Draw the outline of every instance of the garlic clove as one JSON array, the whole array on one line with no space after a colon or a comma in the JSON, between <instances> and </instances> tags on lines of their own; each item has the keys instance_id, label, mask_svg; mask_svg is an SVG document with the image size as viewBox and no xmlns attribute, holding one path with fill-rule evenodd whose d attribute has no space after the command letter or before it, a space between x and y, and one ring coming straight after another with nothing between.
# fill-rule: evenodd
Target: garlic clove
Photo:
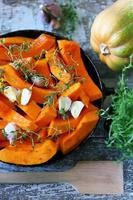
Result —
<instances>
[{"instance_id":1,"label":"garlic clove","mask_svg":"<svg viewBox=\"0 0 133 200\"><path fill-rule=\"evenodd\" d=\"M21 105L27 105L29 102L31 98L32 94L32 90L27 88L24 88L21 93L21 102L20 100Z\"/></svg>"},{"instance_id":2,"label":"garlic clove","mask_svg":"<svg viewBox=\"0 0 133 200\"><path fill-rule=\"evenodd\" d=\"M7 124L4 129L6 133L12 132L17 130L17 126L16 125L14 122L11 122Z\"/></svg>"},{"instance_id":3,"label":"garlic clove","mask_svg":"<svg viewBox=\"0 0 133 200\"><path fill-rule=\"evenodd\" d=\"M52 30L56 30L60 28L60 22L56 19L52 19L50 23L50 28L51 26Z\"/></svg>"},{"instance_id":4,"label":"garlic clove","mask_svg":"<svg viewBox=\"0 0 133 200\"><path fill-rule=\"evenodd\" d=\"M4 88L4 95L12 102L18 101L17 100L17 93L18 93L17 89L11 86L8 86Z\"/></svg>"},{"instance_id":5,"label":"garlic clove","mask_svg":"<svg viewBox=\"0 0 133 200\"><path fill-rule=\"evenodd\" d=\"M4 129L7 139L9 140L10 144L13 144L17 137L18 132L17 132L19 129L14 122L11 122L7 124Z\"/></svg>"},{"instance_id":6,"label":"garlic clove","mask_svg":"<svg viewBox=\"0 0 133 200\"><path fill-rule=\"evenodd\" d=\"M61 96L59 99L59 110L63 110L62 109L66 112L70 109L72 101L69 97L65 97Z\"/></svg>"},{"instance_id":7,"label":"garlic clove","mask_svg":"<svg viewBox=\"0 0 133 200\"><path fill-rule=\"evenodd\" d=\"M70 110L71 114L75 119L78 118L78 117L80 114L84 106L84 105L82 101L74 101L71 106Z\"/></svg>"},{"instance_id":8,"label":"garlic clove","mask_svg":"<svg viewBox=\"0 0 133 200\"><path fill-rule=\"evenodd\" d=\"M48 80L43 77L35 75L31 77L31 80L33 84L39 87L47 87L48 85Z\"/></svg>"}]
</instances>

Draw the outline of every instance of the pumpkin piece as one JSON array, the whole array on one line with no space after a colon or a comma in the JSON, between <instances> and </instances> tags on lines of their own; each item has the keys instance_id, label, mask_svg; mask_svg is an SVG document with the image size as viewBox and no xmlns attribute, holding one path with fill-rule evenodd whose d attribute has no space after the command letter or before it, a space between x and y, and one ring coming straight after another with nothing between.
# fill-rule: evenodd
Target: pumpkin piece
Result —
<instances>
[{"instance_id":1,"label":"pumpkin piece","mask_svg":"<svg viewBox=\"0 0 133 200\"><path fill-rule=\"evenodd\" d=\"M7 121L6 121L2 119L0 121L0 129L2 129L7 125Z\"/></svg>"},{"instance_id":2,"label":"pumpkin piece","mask_svg":"<svg viewBox=\"0 0 133 200\"><path fill-rule=\"evenodd\" d=\"M55 57L59 54L56 53L57 51L55 47L51 48L47 53L46 51L45 57L47 61L47 63L51 66L57 64L57 57Z\"/></svg>"},{"instance_id":3,"label":"pumpkin piece","mask_svg":"<svg viewBox=\"0 0 133 200\"><path fill-rule=\"evenodd\" d=\"M5 115L6 114L10 111L11 111L11 108L8 106L0 99L0 118L3 118Z\"/></svg>"},{"instance_id":4,"label":"pumpkin piece","mask_svg":"<svg viewBox=\"0 0 133 200\"><path fill-rule=\"evenodd\" d=\"M25 58L17 59L17 63L22 64L22 66L25 66L23 67L29 69L34 70L36 61L33 57L29 57ZM9 64L12 66L15 64L11 63ZM20 69L21 69L21 68L20 67Z\"/></svg>"},{"instance_id":5,"label":"pumpkin piece","mask_svg":"<svg viewBox=\"0 0 133 200\"><path fill-rule=\"evenodd\" d=\"M57 91L61 92L61 93L65 90L67 89L66 84L64 82L60 81L56 84L56 87L55 87Z\"/></svg>"},{"instance_id":6,"label":"pumpkin piece","mask_svg":"<svg viewBox=\"0 0 133 200\"><path fill-rule=\"evenodd\" d=\"M76 120L72 118L66 120L60 119L56 119L51 121L48 131L48 136L56 136L58 133L59 135L67 132L68 133L72 131L74 129L75 129L80 120L80 118L77 118Z\"/></svg>"},{"instance_id":7,"label":"pumpkin piece","mask_svg":"<svg viewBox=\"0 0 133 200\"><path fill-rule=\"evenodd\" d=\"M13 109L15 109L15 105L9 101L7 97L5 97L1 92L0 95L0 100L4 102L5 104Z\"/></svg>"},{"instance_id":8,"label":"pumpkin piece","mask_svg":"<svg viewBox=\"0 0 133 200\"><path fill-rule=\"evenodd\" d=\"M48 131L48 136L52 136L56 135L56 131L58 135L58 131L62 136L62 134L67 132L68 133L72 132L77 126L85 114L87 113L89 109L87 109L85 108L81 113L78 118L75 119L73 118L72 117L65 120L61 119L55 119L51 121Z\"/></svg>"},{"instance_id":9,"label":"pumpkin piece","mask_svg":"<svg viewBox=\"0 0 133 200\"><path fill-rule=\"evenodd\" d=\"M0 117L7 121L8 122L13 122L20 127L25 130L33 130L33 131L37 129L37 125L35 124L31 121L25 118L21 115L15 111L13 110L3 102L0 99Z\"/></svg>"},{"instance_id":10,"label":"pumpkin piece","mask_svg":"<svg viewBox=\"0 0 133 200\"><path fill-rule=\"evenodd\" d=\"M91 132L93 130L97 123L99 118L95 111L91 111L91 112L86 113L82 119L81 120L75 131L69 134L62 136L62 138L60 140L60 150L61 150L63 154L67 154L69 152L81 143L81 141L87 137Z\"/></svg>"},{"instance_id":11,"label":"pumpkin piece","mask_svg":"<svg viewBox=\"0 0 133 200\"><path fill-rule=\"evenodd\" d=\"M24 117L18 113L13 110L12 109L9 113L8 111L8 115L7 113L4 118L9 122L13 122L12 121L18 125L20 127L25 130L29 130L34 131L38 128L36 124L29 120Z\"/></svg>"},{"instance_id":12,"label":"pumpkin piece","mask_svg":"<svg viewBox=\"0 0 133 200\"><path fill-rule=\"evenodd\" d=\"M55 37L45 34L41 34L39 37L34 40L33 41L30 46L28 50L21 53L23 58L35 56L39 56L44 52L42 51L47 51L53 47L56 46L56 42ZM5 60L10 61L11 59L9 55L8 56L8 51L4 47L0 47L0 60ZM15 48L12 54L12 56L16 58L20 58L20 52L16 49Z\"/></svg>"},{"instance_id":13,"label":"pumpkin piece","mask_svg":"<svg viewBox=\"0 0 133 200\"><path fill-rule=\"evenodd\" d=\"M46 140L47 136L47 130L46 129L42 129L39 131L39 135L40 137L42 142Z\"/></svg>"},{"instance_id":14,"label":"pumpkin piece","mask_svg":"<svg viewBox=\"0 0 133 200\"><path fill-rule=\"evenodd\" d=\"M7 49L3 48L5 47L0 47L0 59L1 63L2 61L6 62L5 61L9 63L11 60L11 58L9 54L8 56Z\"/></svg>"},{"instance_id":15,"label":"pumpkin piece","mask_svg":"<svg viewBox=\"0 0 133 200\"><path fill-rule=\"evenodd\" d=\"M1 141L0 139L0 149L2 149L8 146L9 146L9 141L5 140L6 141Z\"/></svg>"},{"instance_id":16,"label":"pumpkin piece","mask_svg":"<svg viewBox=\"0 0 133 200\"><path fill-rule=\"evenodd\" d=\"M0 41L1 41L2 40L4 41L4 47L1 43L1 42L0 43L0 58L1 62L2 60L7 62L11 61L11 58L8 53L8 48L10 45L14 45L14 44L18 46L18 47L23 43L29 43L33 42L33 39L24 37L9 37L5 38L0 38ZM14 49L15 51L17 50L15 49ZM6 48L7 46L7 50ZM18 55L18 52L17 53Z\"/></svg>"},{"instance_id":17,"label":"pumpkin piece","mask_svg":"<svg viewBox=\"0 0 133 200\"><path fill-rule=\"evenodd\" d=\"M41 143L45 141L47 138L47 130L44 128L36 132L36 134L32 134L32 138L33 138L35 145L37 143ZM31 139L30 138L26 138L25 142L27 143L27 142L31 144Z\"/></svg>"},{"instance_id":18,"label":"pumpkin piece","mask_svg":"<svg viewBox=\"0 0 133 200\"><path fill-rule=\"evenodd\" d=\"M37 72L45 77L49 79L50 75L50 72L46 59L43 59L36 61L34 70L35 68L36 71Z\"/></svg>"},{"instance_id":19,"label":"pumpkin piece","mask_svg":"<svg viewBox=\"0 0 133 200\"><path fill-rule=\"evenodd\" d=\"M56 119L57 113L56 108L53 106L55 105L51 106L46 105L42 110L37 118L35 122L39 127L45 127L45 125L48 125L55 117Z\"/></svg>"},{"instance_id":20,"label":"pumpkin piece","mask_svg":"<svg viewBox=\"0 0 133 200\"><path fill-rule=\"evenodd\" d=\"M61 68L61 67L54 65L52 66L50 66L50 70L53 75L59 80L65 83L68 83L71 79L71 75L67 72L66 71L66 70Z\"/></svg>"},{"instance_id":21,"label":"pumpkin piece","mask_svg":"<svg viewBox=\"0 0 133 200\"><path fill-rule=\"evenodd\" d=\"M6 139L5 137L4 137L2 132L0 130L0 143L7 140ZM1 144L0 146L1 148Z\"/></svg>"},{"instance_id":22,"label":"pumpkin piece","mask_svg":"<svg viewBox=\"0 0 133 200\"><path fill-rule=\"evenodd\" d=\"M89 107L90 101L89 97L87 95L84 90L81 90L79 95L80 99L87 108Z\"/></svg>"},{"instance_id":23,"label":"pumpkin piece","mask_svg":"<svg viewBox=\"0 0 133 200\"><path fill-rule=\"evenodd\" d=\"M2 119L1 121L0 119L0 129L3 129L7 124L7 121L6 121ZM3 135L2 131L0 130L0 142L3 141L7 140L6 139Z\"/></svg>"},{"instance_id":24,"label":"pumpkin piece","mask_svg":"<svg viewBox=\"0 0 133 200\"><path fill-rule=\"evenodd\" d=\"M32 100L36 101L36 102L41 104L45 102L44 101L45 97L50 95L53 91L52 89L44 89L33 86L32 91L31 101Z\"/></svg>"},{"instance_id":25,"label":"pumpkin piece","mask_svg":"<svg viewBox=\"0 0 133 200\"><path fill-rule=\"evenodd\" d=\"M23 57L28 57L32 56L39 55L44 51L47 51L51 49L51 48L56 46L56 42L55 37L45 34L42 34L32 42L31 47L27 52L23 52Z\"/></svg>"},{"instance_id":26,"label":"pumpkin piece","mask_svg":"<svg viewBox=\"0 0 133 200\"><path fill-rule=\"evenodd\" d=\"M21 78L20 77L19 73L11 66L9 65L5 65L7 66L1 66L0 68L4 70L5 74L4 72L4 79L12 86L18 89L30 88L32 85L30 83L26 82ZM32 95L31 100L33 100L37 102L38 103L42 103L44 102L44 98L45 96L49 96L50 94L53 90L49 89L44 89L33 86L32 89Z\"/></svg>"},{"instance_id":27,"label":"pumpkin piece","mask_svg":"<svg viewBox=\"0 0 133 200\"><path fill-rule=\"evenodd\" d=\"M26 105L24 106L20 104L17 106L26 113L32 120L36 120L37 117L41 111L41 108L37 105L35 101L31 101Z\"/></svg>"},{"instance_id":28,"label":"pumpkin piece","mask_svg":"<svg viewBox=\"0 0 133 200\"><path fill-rule=\"evenodd\" d=\"M0 66L9 64L9 61L4 60L0 60Z\"/></svg>"},{"instance_id":29,"label":"pumpkin piece","mask_svg":"<svg viewBox=\"0 0 133 200\"><path fill-rule=\"evenodd\" d=\"M97 16L94 21L91 30L91 34L90 41L91 45L94 50L99 56L102 61L108 65L108 67L115 71L120 70L127 64L130 62L129 58L133 51L133 1L131 0L118 0L113 4L109 7L104 10L98 15Z\"/></svg>"},{"instance_id":30,"label":"pumpkin piece","mask_svg":"<svg viewBox=\"0 0 133 200\"><path fill-rule=\"evenodd\" d=\"M1 66L0 68L4 70L4 77L5 81L11 85L12 86L18 89L22 89L27 87L27 83L21 78L20 77L19 73L10 65L4 65L6 66Z\"/></svg>"},{"instance_id":31,"label":"pumpkin piece","mask_svg":"<svg viewBox=\"0 0 133 200\"><path fill-rule=\"evenodd\" d=\"M88 106L88 110L91 111L96 111L97 114L99 110L99 108L94 105L90 103Z\"/></svg>"},{"instance_id":32,"label":"pumpkin piece","mask_svg":"<svg viewBox=\"0 0 133 200\"><path fill-rule=\"evenodd\" d=\"M10 37L0 38L0 41L3 40L4 41L4 45L7 46L16 44L14 45L21 45L23 43L28 43L26 42L30 43L33 42L34 39L29 38L25 37L21 37L17 36L18 37ZM0 43L0 48L2 46L1 41Z\"/></svg>"},{"instance_id":33,"label":"pumpkin piece","mask_svg":"<svg viewBox=\"0 0 133 200\"><path fill-rule=\"evenodd\" d=\"M37 72L48 79L49 83L49 87L52 86L53 86L54 82L52 78L51 77L50 70L46 59L40 59L42 60L38 60L35 65L35 68L34 68L36 71Z\"/></svg>"},{"instance_id":34,"label":"pumpkin piece","mask_svg":"<svg viewBox=\"0 0 133 200\"><path fill-rule=\"evenodd\" d=\"M66 96L72 99L73 100L75 100L79 97L80 93L81 89L82 91L82 84L80 82L76 82L78 83L75 83L72 85L60 95L62 96Z\"/></svg>"},{"instance_id":35,"label":"pumpkin piece","mask_svg":"<svg viewBox=\"0 0 133 200\"><path fill-rule=\"evenodd\" d=\"M34 150L31 145L32 144L27 144L21 143L23 144L17 143L16 146L9 146L5 148L0 151L0 161L6 162L9 163L24 165L35 165L47 162L49 160L55 155L57 151L57 147L55 143L53 141L49 140L45 140L43 143L39 143L35 145Z\"/></svg>"},{"instance_id":36,"label":"pumpkin piece","mask_svg":"<svg viewBox=\"0 0 133 200\"><path fill-rule=\"evenodd\" d=\"M66 71L64 67L64 63L62 62L61 57L59 53L56 49L54 49L50 50L46 55L46 57L48 64L49 64L51 73L59 80L65 83L68 83L70 81L71 77L71 75Z\"/></svg>"},{"instance_id":37,"label":"pumpkin piece","mask_svg":"<svg viewBox=\"0 0 133 200\"><path fill-rule=\"evenodd\" d=\"M73 66L75 67L76 75L80 76L80 77L85 79L85 80L82 85L83 85L84 91L86 92L90 99L90 101L93 101L102 98L102 94L100 90L93 81L89 75L85 67L81 57L80 47L77 43L73 41L63 40L58 40L58 45L60 50L60 54L61 54L65 62L68 66Z\"/></svg>"}]
</instances>

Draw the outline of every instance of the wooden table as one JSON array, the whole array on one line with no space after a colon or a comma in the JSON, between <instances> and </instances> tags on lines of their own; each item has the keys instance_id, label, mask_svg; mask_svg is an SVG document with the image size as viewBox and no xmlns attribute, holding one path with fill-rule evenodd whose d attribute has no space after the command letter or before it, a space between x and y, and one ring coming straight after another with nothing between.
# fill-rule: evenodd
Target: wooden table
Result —
<instances>
[{"instance_id":1,"label":"wooden table","mask_svg":"<svg viewBox=\"0 0 133 200\"><path fill-rule=\"evenodd\" d=\"M133 160L126 160L124 163L124 178L125 186L124 184L125 191L124 195L115 196L109 195L102 195L98 196L94 195L83 195L75 191L70 185L61 183L46 184L10 185L12 184L0 185L0 200L8 200L6 199L14 200L19 199L23 200L32 199L49 200L54 199L54 200L61 199L59 200L68 199L68 200L75 199L75 200L80 199L88 200L86 199L110 200L115 199L128 200L133 199ZM21 29L43 29L48 30L48 27L43 25L39 15L39 5L45 1L42 0L0 0L0 34L11 31ZM115 86L119 75L112 72L104 65L100 62L98 58L92 50L89 43L90 28L93 20L96 15L103 9L107 6L114 2L111 0L77 0L76 2L78 10L77 10L81 20L80 26L78 27L76 32L74 35L74 39L78 41L81 45L84 50L90 55L97 68L98 69L103 80L107 86ZM118 152L109 150L105 147L104 140L107 134L103 128L103 122L102 120L95 133L91 139L90 139L78 149L62 159L60 162L51 163L50 168L46 165L45 169L55 170L59 171L65 168L69 168L73 166L78 160L114 160L118 158ZM133 84L132 75L130 73L129 82L131 85ZM8 171L8 166L6 169L3 167L2 171Z\"/></svg>"}]
</instances>

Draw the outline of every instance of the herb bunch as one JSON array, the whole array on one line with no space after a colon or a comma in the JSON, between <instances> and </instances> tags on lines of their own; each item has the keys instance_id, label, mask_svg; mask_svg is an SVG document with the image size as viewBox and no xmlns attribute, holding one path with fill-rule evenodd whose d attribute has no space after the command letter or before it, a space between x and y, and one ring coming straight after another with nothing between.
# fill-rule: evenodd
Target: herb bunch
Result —
<instances>
[{"instance_id":1,"label":"herb bunch","mask_svg":"<svg viewBox=\"0 0 133 200\"><path fill-rule=\"evenodd\" d=\"M64 4L66 5L61 5L62 13L63 13L61 17L60 16L59 21L61 25L59 29L58 28L58 32L62 34L67 37L72 38L72 35L75 30L79 20L78 17L75 6L71 3L73 2L69 2L69 3Z\"/></svg>"},{"instance_id":2,"label":"herb bunch","mask_svg":"<svg viewBox=\"0 0 133 200\"><path fill-rule=\"evenodd\" d=\"M115 92L115 94L112 98L112 110L108 109L107 110L102 112L101 115L105 117L106 119L111 121L111 124L109 130L109 137L106 141L106 143L107 147L111 148L115 148L121 151L122 153L122 159L129 158L133 158L133 88L129 88L127 84L126 74L127 70L133 68L133 63L132 61L133 57L131 57L130 62L130 64L123 69L122 74L118 83L118 86Z\"/></svg>"}]
</instances>

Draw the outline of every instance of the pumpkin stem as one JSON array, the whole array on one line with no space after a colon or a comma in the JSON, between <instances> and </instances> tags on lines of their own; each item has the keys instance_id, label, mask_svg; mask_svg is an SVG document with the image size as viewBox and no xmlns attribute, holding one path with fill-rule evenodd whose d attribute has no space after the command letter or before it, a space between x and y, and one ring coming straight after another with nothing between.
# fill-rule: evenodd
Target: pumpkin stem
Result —
<instances>
[{"instance_id":1,"label":"pumpkin stem","mask_svg":"<svg viewBox=\"0 0 133 200\"><path fill-rule=\"evenodd\" d=\"M110 53L109 47L105 44L103 43L101 43L99 47L100 47L100 50L101 54L105 55L109 55Z\"/></svg>"}]
</instances>

